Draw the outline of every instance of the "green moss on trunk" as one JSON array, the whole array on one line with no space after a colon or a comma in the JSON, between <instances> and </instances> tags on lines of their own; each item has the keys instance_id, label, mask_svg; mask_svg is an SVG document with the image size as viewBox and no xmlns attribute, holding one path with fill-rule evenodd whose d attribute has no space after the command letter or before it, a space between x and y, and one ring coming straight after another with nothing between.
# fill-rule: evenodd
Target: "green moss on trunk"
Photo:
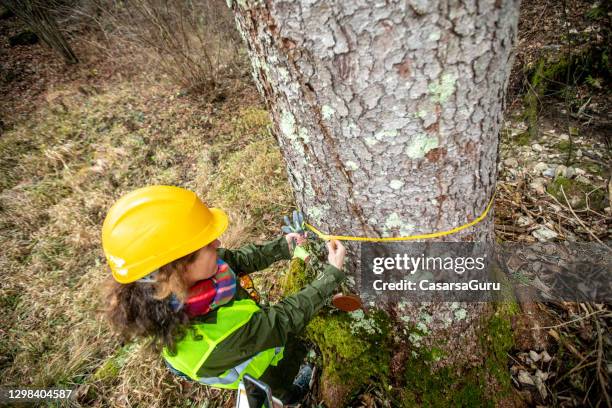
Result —
<instances>
[{"instance_id":1,"label":"green moss on trunk","mask_svg":"<svg viewBox=\"0 0 612 408\"><path fill-rule=\"evenodd\" d=\"M383 313L379 312L366 318L372 321L368 325L377 329L371 330L359 328L359 324L355 325L355 318L350 314L339 312L328 315L318 316L311 321L306 330L306 336L317 345L322 355L325 377L329 381L348 386L351 394L370 381L384 381L388 377L391 354L390 348L387 343L388 325Z\"/></svg>"},{"instance_id":2,"label":"green moss on trunk","mask_svg":"<svg viewBox=\"0 0 612 408\"><path fill-rule=\"evenodd\" d=\"M317 346L321 354L323 374L322 384L330 399L335 399L334 405L341 406L364 385L370 382L387 383L391 353L389 341L390 320L385 312L376 309L365 314L362 310L346 313L331 309L313 318L305 330L305 337ZM290 267L283 283L284 296L298 292L313 279L316 273L301 260L296 258L291 261Z\"/></svg>"},{"instance_id":3,"label":"green moss on trunk","mask_svg":"<svg viewBox=\"0 0 612 408\"><path fill-rule=\"evenodd\" d=\"M401 351L399 347L407 347L393 335L393 322L385 311L377 309L347 313L330 310L314 318L306 328L305 336L318 346L321 355L323 375L321 381L324 400L334 406L345 406L356 393L368 384L377 384L377 388L398 406L408 407L419 406L444 407L450 406L463 407L494 406L501 399L505 399L510 390L510 376L507 366L507 354L514 344L510 318L516 311L516 304L508 302L499 304L496 312L487 322L480 338L484 357L482 363L475 367L457 366L446 366L436 369L437 363L444 358L443 345L427 347L421 346L409 350L410 356L404 365L403 386L396 388L391 387L390 367L393 355ZM284 283L285 295L297 292L312 279L313 272L299 259L293 259ZM414 327L409 335L422 337L426 334Z\"/></svg>"},{"instance_id":4,"label":"green moss on trunk","mask_svg":"<svg viewBox=\"0 0 612 408\"><path fill-rule=\"evenodd\" d=\"M508 397L511 390L510 376L507 366L507 354L514 344L510 318L516 311L515 305L511 303L504 303L499 305L496 313L490 318L480 339L486 357L480 366L468 367L447 366L437 369L432 369L433 363L440 361L440 349L434 347L413 351L412 356L406 364L404 374L405 386L399 392L398 406L407 407L425 406L432 407L495 407L500 400ZM496 393L491 392L492 388Z\"/></svg>"},{"instance_id":5,"label":"green moss on trunk","mask_svg":"<svg viewBox=\"0 0 612 408\"><path fill-rule=\"evenodd\" d=\"M308 273L305 262L299 258L293 258L290 263L289 270L283 282L283 290L284 296L288 296L298 292L299 291L312 280L312 276Z\"/></svg>"}]
</instances>

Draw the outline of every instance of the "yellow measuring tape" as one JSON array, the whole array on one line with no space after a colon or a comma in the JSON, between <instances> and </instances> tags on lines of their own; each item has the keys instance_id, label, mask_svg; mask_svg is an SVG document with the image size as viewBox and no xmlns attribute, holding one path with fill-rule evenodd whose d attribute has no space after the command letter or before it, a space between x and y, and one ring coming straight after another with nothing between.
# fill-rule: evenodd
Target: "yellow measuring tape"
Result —
<instances>
[{"instance_id":1,"label":"yellow measuring tape","mask_svg":"<svg viewBox=\"0 0 612 408\"><path fill-rule=\"evenodd\" d=\"M330 235L322 232L313 226L305 222L305 226L313 232L320 238L324 240L358 241L377 242L407 241L412 240L427 239L436 238L453 234L473 226L485 219L494 201L495 193L494 193L482 214L474 220L472 221L450 230L402 237L385 237L381 238L377 237L361 237L338 235Z\"/></svg>"}]
</instances>

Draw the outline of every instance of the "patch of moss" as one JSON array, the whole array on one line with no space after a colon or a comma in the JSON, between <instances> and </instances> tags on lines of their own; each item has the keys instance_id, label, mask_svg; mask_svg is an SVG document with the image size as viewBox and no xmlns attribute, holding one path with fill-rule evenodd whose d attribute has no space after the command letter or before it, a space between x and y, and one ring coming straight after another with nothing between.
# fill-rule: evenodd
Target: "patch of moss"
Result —
<instances>
[{"instance_id":1,"label":"patch of moss","mask_svg":"<svg viewBox=\"0 0 612 408\"><path fill-rule=\"evenodd\" d=\"M306 328L306 336L317 345L322 355L325 375L327 380L349 387L354 392L375 377L379 383L388 377L391 356L390 349L387 343L388 321L384 312L375 312L371 317L380 329L372 332L364 330L355 331L355 324L352 317L345 313L337 313L327 316L316 316Z\"/></svg>"},{"instance_id":2,"label":"patch of moss","mask_svg":"<svg viewBox=\"0 0 612 408\"><path fill-rule=\"evenodd\" d=\"M514 344L510 316L516 312L515 303L509 302L500 304L496 313L488 322L481 337L481 344L487 357L483 365L475 367L459 367L447 366L436 370L432 370L432 364L443 357L441 349L434 346L428 349L422 348L413 352L412 357L407 363L404 373L406 385L400 392L400 398L397 404L404 407L426 406L431 407L493 407L501 399L507 396L511 386L509 373L507 367L507 354ZM498 392L491 394L491 383L495 386Z\"/></svg>"},{"instance_id":3,"label":"patch of moss","mask_svg":"<svg viewBox=\"0 0 612 408\"><path fill-rule=\"evenodd\" d=\"M370 382L373 377L378 384L386 384L388 379L391 356L391 349L389 345L390 319L383 310L373 309L365 313L362 309L349 313L332 311L328 314L320 314L311 320L305 331L305 336L317 346L321 354L324 380L330 388L336 387L349 390L347 398L356 393L365 384ZM303 260L296 258L291 261L289 270L283 282L283 292L285 296L295 293L300 290L311 281L316 273L316 267L307 267ZM314 249L309 247L309 252L313 253ZM339 406L344 402L338 401Z\"/></svg>"},{"instance_id":4,"label":"patch of moss","mask_svg":"<svg viewBox=\"0 0 612 408\"><path fill-rule=\"evenodd\" d=\"M399 400L395 401L396 405L404 407L446 407L450 406L459 407L473 407L494 406L488 398L485 377L476 367L467 371L456 367L448 366L436 370L432 370L432 364L440 360L444 355L442 349L434 346L429 348L419 347L412 351L412 356L406 363L404 373L405 386L399 392Z\"/></svg>"},{"instance_id":5,"label":"patch of moss","mask_svg":"<svg viewBox=\"0 0 612 408\"><path fill-rule=\"evenodd\" d=\"M485 363L485 370L489 376L493 377L503 397L510 391L511 383L510 374L507 365L507 357L509 350L514 346L514 339L511 324L511 316L516 313L517 304L513 302L502 305L489 321L487 328L481 339L483 347L488 351L488 357Z\"/></svg>"},{"instance_id":6,"label":"patch of moss","mask_svg":"<svg viewBox=\"0 0 612 408\"><path fill-rule=\"evenodd\" d=\"M603 176L603 168L601 165L594 163L589 163L585 165L585 166L589 173Z\"/></svg>"},{"instance_id":7,"label":"patch of moss","mask_svg":"<svg viewBox=\"0 0 612 408\"><path fill-rule=\"evenodd\" d=\"M299 291L312 280L312 277L308 274L305 262L301 259L295 258L291 260L289 269L284 279L283 284L283 292L284 296L288 296L298 292Z\"/></svg>"},{"instance_id":8,"label":"patch of moss","mask_svg":"<svg viewBox=\"0 0 612 408\"><path fill-rule=\"evenodd\" d=\"M544 56L526 68L525 75L530 78L524 99L525 109L523 117L527 124L532 138L537 135L539 105L543 98L549 95L556 94L564 98L574 107L578 108L583 105L585 101L576 91L576 86L585 83L597 85L597 81L592 78L605 78L609 76L610 68L608 53L610 48L594 45L589 45L581 48L578 52L567 58L561 53L554 53Z\"/></svg>"},{"instance_id":9,"label":"patch of moss","mask_svg":"<svg viewBox=\"0 0 612 408\"><path fill-rule=\"evenodd\" d=\"M552 61L543 56L536 64L532 72L530 79L530 85L524 100L525 104L524 118L527 123L529 136L536 139L538 135L538 119L539 105L540 101L548 89L551 83L559 78L561 74L565 73L568 68L568 62L562 58Z\"/></svg>"},{"instance_id":10,"label":"patch of moss","mask_svg":"<svg viewBox=\"0 0 612 408\"><path fill-rule=\"evenodd\" d=\"M528 134L530 138L537 138L538 132L538 102L539 98L544 91L542 82L545 60L541 59L538 64L534 74L532 76L529 89L525 98L525 102L524 119L526 120L528 127Z\"/></svg>"},{"instance_id":11,"label":"patch of moss","mask_svg":"<svg viewBox=\"0 0 612 408\"><path fill-rule=\"evenodd\" d=\"M531 142L531 136L529 132L525 132L518 134L514 139L515 144L519 145L520 146L528 146Z\"/></svg>"},{"instance_id":12,"label":"patch of moss","mask_svg":"<svg viewBox=\"0 0 612 408\"><path fill-rule=\"evenodd\" d=\"M565 204L566 202L563 192L564 192L568 199L577 198L576 203L572 203L573 208L578 209L582 209L586 208L586 198L588 193L588 202L590 208L601 211L607 206L607 199L605 189L596 189L592 186L574 179L558 176L553 181L547 188L547 192L557 198L560 202Z\"/></svg>"},{"instance_id":13,"label":"patch of moss","mask_svg":"<svg viewBox=\"0 0 612 408\"><path fill-rule=\"evenodd\" d=\"M563 140L555 145L555 148L559 151L564 153L568 153L570 149L571 145L571 144L569 140Z\"/></svg>"},{"instance_id":14,"label":"patch of moss","mask_svg":"<svg viewBox=\"0 0 612 408\"><path fill-rule=\"evenodd\" d=\"M414 358L410 363L405 372L406 387L402 392L400 406L407 407L425 406L430 407L478 407L493 406L492 402L487 398L487 391L483 380L478 378L472 372L467 375L459 375L449 366L432 373L428 363L425 359Z\"/></svg>"}]
</instances>

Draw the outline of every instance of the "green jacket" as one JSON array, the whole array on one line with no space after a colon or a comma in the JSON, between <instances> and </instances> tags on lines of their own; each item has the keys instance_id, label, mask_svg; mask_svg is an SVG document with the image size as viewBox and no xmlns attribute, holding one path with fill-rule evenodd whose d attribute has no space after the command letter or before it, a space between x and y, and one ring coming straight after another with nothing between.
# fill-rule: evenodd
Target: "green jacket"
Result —
<instances>
[{"instance_id":1,"label":"green jacket","mask_svg":"<svg viewBox=\"0 0 612 408\"><path fill-rule=\"evenodd\" d=\"M328 263L320 276L300 291L269 307L263 307L251 317L248 323L242 326L219 344L197 372L200 377L214 377L239 364L259 352L275 347L284 346L290 333L294 335L302 331L311 319L322 307L325 301L334 291L340 282L345 278L345 273ZM274 240L259 245L250 244L235 250L219 248L216 253L239 275L250 273L264 269L276 261L291 258L286 239L282 236ZM206 315L196 318L198 322L215 323L217 315L215 310ZM238 285L236 299L245 299L250 298L245 290Z\"/></svg>"}]
</instances>

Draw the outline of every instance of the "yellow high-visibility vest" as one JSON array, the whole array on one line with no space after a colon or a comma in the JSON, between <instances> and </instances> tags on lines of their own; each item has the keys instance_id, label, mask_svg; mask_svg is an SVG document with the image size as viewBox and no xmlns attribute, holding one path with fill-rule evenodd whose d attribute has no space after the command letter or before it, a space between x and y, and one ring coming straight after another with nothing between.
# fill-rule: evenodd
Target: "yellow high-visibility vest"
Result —
<instances>
[{"instance_id":1,"label":"yellow high-visibility vest","mask_svg":"<svg viewBox=\"0 0 612 408\"><path fill-rule=\"evenodd\" d=\"M261 308L251 299L235 300L231 305L220 307L217 311L216 323L195 323L185 336L176 345L176 355L171 355L167 348L163 349L162 355L168 365L193 380L213 387L229 389L236 389L244 374L248 374L258 379L270 365L275 366L283 357L283 347L272 348L258 353L237 366L230 369L216 377L199 377L196 373L213 351L215 347L231 334L248 322L253 314Z\"/></svg>"}]
</instances>

